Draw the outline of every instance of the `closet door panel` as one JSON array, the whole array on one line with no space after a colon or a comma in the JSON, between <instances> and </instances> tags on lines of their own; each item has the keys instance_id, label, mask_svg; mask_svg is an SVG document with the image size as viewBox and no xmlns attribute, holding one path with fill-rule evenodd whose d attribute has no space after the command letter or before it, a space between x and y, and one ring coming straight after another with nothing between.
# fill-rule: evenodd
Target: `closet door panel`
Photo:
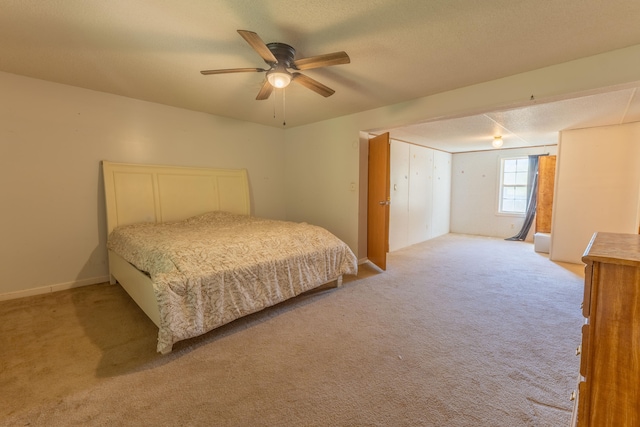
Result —
<instances>
[{"instance_id":1,"label":"closet door panel","mask_svg":"<svg viewBox=\"0 0 640 427\"><path fill-rule=\"evenodd\" d=\"M410 145L409 160L409 171L410 175L409 184L409 206L408 229L408 241L409 245L421 242L430 239L432 234L432 208L433 186L433 168L434 150L424 147Z\"/></svg>"},{"instance_id":2,"label":"closet door panel","mask_svg":"<svg viewBox=\"0 0 640 427\"><path fill-rule=\"evenodd\" d=\"M436 237L450 232L451 194L452 154L434 150L433 189L433 210L432 237Z\"/></svg>"},{"instance_id":3,"label":"closet door panel","mask_svg":"<svg viewBox=\"0 0 640 427\"><path fill-rule=\"evenodd\" d=\"M391 196L389 227L389 250L393 251L408 246L408 223L409 201L409 145L397 141L391 140L390 173L390 198Z\"/></svg>"}]
</instances>

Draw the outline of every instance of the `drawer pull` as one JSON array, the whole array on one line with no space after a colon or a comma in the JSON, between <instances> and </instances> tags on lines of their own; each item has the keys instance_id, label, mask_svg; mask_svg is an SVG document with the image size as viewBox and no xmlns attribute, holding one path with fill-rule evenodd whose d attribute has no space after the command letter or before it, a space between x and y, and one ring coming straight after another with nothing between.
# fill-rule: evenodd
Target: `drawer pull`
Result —
<instances>
[{"instance_id":1,"label":"drawer pull","mask_svg":"<svg viewBox=\"0 0 640 427\"><path fill-rule=\"evenodd\" d=\"M578 356L581 354L582 348L581 350L581 345L579 345L576 349L576 356Z\"/></svg>"},{"instance_id":2,"label":"drawer pull","mask_svg":"<svg viewBox=\"0 0 640 427\"><path fill-rule=\"evenodd\" d=\"M572 391L570 398L570 401L575 401L576 397L576 391L574 391L576 390Z\"/></svg>"}]
</instances>

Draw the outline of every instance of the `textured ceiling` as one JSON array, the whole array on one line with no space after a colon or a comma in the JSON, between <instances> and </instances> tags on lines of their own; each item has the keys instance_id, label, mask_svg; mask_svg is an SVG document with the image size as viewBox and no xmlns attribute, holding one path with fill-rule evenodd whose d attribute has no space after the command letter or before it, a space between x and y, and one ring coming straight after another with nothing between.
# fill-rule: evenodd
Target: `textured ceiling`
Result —
<instances>
[{"instance_id":1,"label":"textured ceiling","mask_svg":"<svg viewBox=\"0 0 640 427\"><path fill-rule=\"evenodd\" d=\"M265 42L279 41L294 46L301 58L337 51L347 51L352 63L303 72L337 91L327 99L295 83L286 89L286 123L291 127L384 106L629 46L640 44L640 0L544 0L528 1L506 0L326 0L322 1L180 0L0 0L0 71L12 73L272 126L282 126L282 98L274 96L268 101L254 100L265 76L255 73L202 76L199 71L205 69L248 67L264 67L264 62L236 32L240 29L256 31ZM508 120L522 120L527 114L508 113ZM520 125L505 124L518 130Z\"/></svg>"},{"instance_id":2,"label":"textured ceiling","mask_svg":"<svg viewBox=\"0 0 640 427\"><path fill-rule=\"evenodd\" d=\"M421 145L453 153L475 151L490 150L494 136L503 136L503 149L552 145L558 144L559 131L600 126L614 125L640 121L640 88L630 88L560 101L529 106L521 108L466 117L422 123L395 129L386 129L375 133L389 131L391 138Z\"/></svg>"}]
</instances>

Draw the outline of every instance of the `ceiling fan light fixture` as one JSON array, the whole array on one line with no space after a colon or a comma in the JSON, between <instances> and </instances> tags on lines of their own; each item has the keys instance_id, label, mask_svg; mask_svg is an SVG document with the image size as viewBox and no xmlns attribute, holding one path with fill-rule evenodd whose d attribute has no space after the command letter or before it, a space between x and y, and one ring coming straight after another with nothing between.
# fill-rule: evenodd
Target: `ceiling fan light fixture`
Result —
<instances>
[{"instance_id":1,"label":"ceiling fan light fixture","mask_svg":"<svg viewBox=\"0 0 640 427\"><path fill-rule=\"evenodd\" d=\"M287 87L290 83L292 79L291 74L285 70L281 69L275 69L268 72L267 77L268 82L275 88L283 88Z\"/></svg>"},{"instance_id":2,"label":"ceiling fan light fixture","mask_svg":"<svg viewBox=\"0 0 640 427\"><path fill-rule=\"evenodd\" d=\"M494 136L494 138L492 142L492 146L495 148L499 148L502 147L503 143L503 141L502 136Z\"/></svg>"}]
</instances>

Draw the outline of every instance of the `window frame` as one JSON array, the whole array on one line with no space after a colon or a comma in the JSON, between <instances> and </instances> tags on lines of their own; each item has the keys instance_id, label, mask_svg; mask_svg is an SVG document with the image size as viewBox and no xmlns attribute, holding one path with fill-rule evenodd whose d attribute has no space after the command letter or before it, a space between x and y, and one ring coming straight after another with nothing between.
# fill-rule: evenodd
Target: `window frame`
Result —
<instances>
[{"instance_id":1,"label":"window frame","mask_svg":"<svg viewBox=\"0 0 640 427\"><path fill-rule=\"evenodd\" d=\"M525 201L525 207L523 212L507 211L503 210L504 190L505 186L504 182L505 166L505 161L510 160L525 160L527 165L527 177L528 175L528 156L524 155L518 156L505 156L499 158L498 167L498 171L499 177L498 181L497 202L497 214L503 216L507 216L522 217L526 215L526 203L529 201ZM528 181L523 185L508 185L511 187L524 187L527 194L528 192Z\"/></svg>"}]
</instances>

